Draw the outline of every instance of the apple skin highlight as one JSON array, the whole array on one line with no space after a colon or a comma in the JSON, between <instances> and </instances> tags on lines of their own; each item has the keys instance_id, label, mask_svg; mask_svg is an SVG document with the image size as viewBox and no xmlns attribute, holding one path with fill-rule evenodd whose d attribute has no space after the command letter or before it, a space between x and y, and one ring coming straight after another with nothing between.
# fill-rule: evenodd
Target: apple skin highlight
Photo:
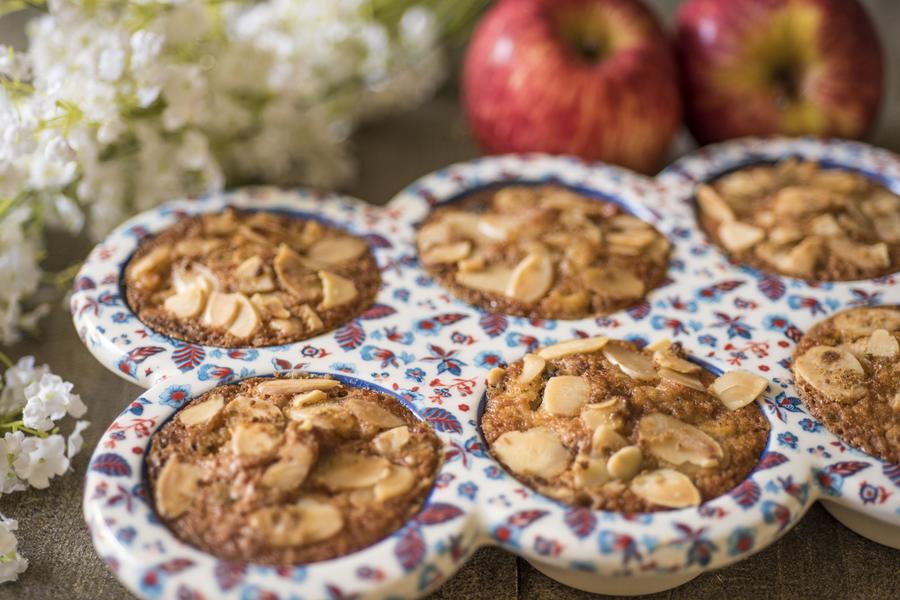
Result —
<instances>
[{"instance_id":1,"label":"apple skin highlight","mask_svg":"<svg viewBox=\"0 0 900 600\"><path fill-rule=\"evenodd\" d=\"M677 37L688 127L699 143L705 144L742 136L783 134L861 138L869 131L877 115L883 87L883 58L878 36L864 8L855 0L689 0L680 6L677 15Z\"/></svg>"},{"instance_id":2,"label":"apple skin highlight","mask_svg":"<svg viewBox=\"0 0 900 600\"><path fill-rule=\"evenodd\" d=\"M576 155L587 160L603 160L650 174L659 168L681 121L682 109L674 51L669 39L651 11L637 0L502 0L490 9L475 31L463 68L463 105L475 138L488 153L541 152Z\"/></svg>"}]
</instances>

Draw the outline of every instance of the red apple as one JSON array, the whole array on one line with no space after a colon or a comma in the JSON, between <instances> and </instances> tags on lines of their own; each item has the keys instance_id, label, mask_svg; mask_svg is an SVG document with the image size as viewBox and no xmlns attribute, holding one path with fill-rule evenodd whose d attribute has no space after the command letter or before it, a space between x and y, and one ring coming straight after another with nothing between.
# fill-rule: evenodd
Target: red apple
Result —
<instances>
[{"instance_id":1,"label":"red apple","mask_svg":"<svg viewBox=\"0 0 900 600\"><path fill-rule=\"evenodd\" d=\"M882 54L876 31L862 6L855 0L689 0L680 6L677 17L678 37L688 125L699 143L707 143L740 136L775 134L862 137L873 123L882 93L883 77Z\"/></svg>"},{"instance_id":2,"label":"red apple","mask_svg":"<svg viewBox=\"0 0 900 600\"><path fill-rule=\"evenodd\" d=\"M490 9L478 26L469 47L464 66L463 81L464 106L474 136L488 153L533 151L572 154L586 159L613 162L644 172L652 172L660 165L682 118L674 51L653 13L637 0L501 0Z\"/></svg>"}]
</instances>

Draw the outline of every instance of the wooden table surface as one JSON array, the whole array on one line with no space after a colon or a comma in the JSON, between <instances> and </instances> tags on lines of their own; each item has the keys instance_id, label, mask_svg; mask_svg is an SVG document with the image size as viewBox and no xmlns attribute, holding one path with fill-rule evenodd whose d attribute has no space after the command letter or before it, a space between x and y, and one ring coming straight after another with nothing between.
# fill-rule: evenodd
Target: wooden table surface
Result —
<instances>
[{"instance_id":1,"label":"wooden table surface","mask_svg":"<svg viewBox=\"0 0 900 600\"><path fill-rule=\"evenodd\" d=\"M85 434L85 448L74 462L74 471L53 481L49 489L0 496L0 512L20 521L19 550L31 564L18 582L0 586L0 599L36 600L51 598L98 600L131 598L94 552L80 511L83 480L90 453L106 426L125 405L140 394L141 390L102 368L81 345L61 298L55 298L52 314L42 322L43 335L3 350L14 358L31 353L74 384L88 406L88 417L94 423ZM818 598L863 599L900 598L900 553L867 540L846 529L816 503L798 525L767 549L730 567L704 574L683 586L650 598L786 598ZM360 164L358 183L346 191L380 205L409 182L433 169L477 155L462 122L455 90L447 89L434 100L414 111L360 130L356 143ZM525 598L558 599L581 598L590 596L552 581L516 557L496 548L485 548L476 553L469 562L432 597L437 598L487 598L494 600ZM890 73L890 98L874 141L900 151L900 106L896 65ZM83 239L58 236L48 240L52 249L47 269L63 269L73 257L86 255L90 245ZM892 18L880 21L885 41L900 52L900 41ZM900 3L871 0L897 18L900 14ZM664 10L671 9L672 1L665 1ZM677 148L685 149L685 140Z\"/></svg>"}]
</instances>

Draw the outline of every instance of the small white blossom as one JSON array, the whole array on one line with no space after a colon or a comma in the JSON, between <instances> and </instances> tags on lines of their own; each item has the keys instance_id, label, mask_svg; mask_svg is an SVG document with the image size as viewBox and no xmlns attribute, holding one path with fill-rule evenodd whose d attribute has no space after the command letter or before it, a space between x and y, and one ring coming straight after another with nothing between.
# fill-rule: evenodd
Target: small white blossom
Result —
<instances>
[{"instance_id":1,"label":"small white blossom","mask_svg":"<svg viewBox=\"0 0 900 600\"><path fill-rule=\"evenodd\" d=\"M40 381L42 377L50 372L49 366L45 365L36 366L34 356L24 356L19 359L16 364L6 370L4 377L4 385L0 397L0 417L4 417L21 411L25 406L27 399L25 391L28 387Z\"/></svg>"},{"instance_id":2,"label":"small white blossom","mask_svg":"<svg viewBox=\"0 0 900 600\"><path fill-rule=\"evenodd\" d=\"M77 421L73 430L67 439L67 449L66 456L71 460L81 449L83 445L83 441L82 433L90 424L90 422L82 420Z\"/></svg>"},{"instance_id":3,"label":"small white blossom","mask_svg":"<svg viewBox=\"0 0 900 600\"><path fill-rule=\"evenodd\" d=\"M44 438L33 436L26 436L21 443L21 450L13 465L17 476L33 487L39 489L48 488L51 477L63 475L69 467L69 460L66 455L66 444L62 435L54 434Z\"/></svg>"},{"instance_id":4,"label":"small white blossom","mask_svg":"<svg viewBox=\"0 0 900 600\"><path fill-rule=\"evenodd\" d=\"M23 410L23 421L27 427L41 431L50 431L54 426L54 422L63 418L67 413L77 418L83 415L86 408L78 395L72 393L73 384L52 373L45 373L40 380L29 385L25 390L26 404Z\"/></svg>"},{"instance_id":5,"label":"small white blossom","mask_svg":"<svg viewBox=\"0 0 900 600\"><path fill-rule=\"evenodd\" d=\"M18 524L16 520L9 519L0 514L0 583L15 581L21 573L27 569L28 565L28 560L22 557L17 550L18 542L13 532L17 530Z\"/></svg>"},{"instance_id":6,"label":"small white blossom","mask_svg":"<svg viewBox=\"0 0 900 600\"><path fill-rule=\"evenodd\" d=\"M16 474L13 464L20 454L22 442L25 436L20 430L13 432L7 432L0 440L0 495L26 489L24 483Z\"/></svg>"}]
</instances>

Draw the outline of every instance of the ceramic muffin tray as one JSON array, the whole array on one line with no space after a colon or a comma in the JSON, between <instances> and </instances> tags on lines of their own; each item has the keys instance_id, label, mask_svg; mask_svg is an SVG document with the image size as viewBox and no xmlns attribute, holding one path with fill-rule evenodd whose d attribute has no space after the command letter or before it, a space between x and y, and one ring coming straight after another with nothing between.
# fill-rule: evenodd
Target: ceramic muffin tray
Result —
<instances>
[{"instance_id":1,"label":"ceramic muffin tray","mask_svg":"<svg viewBox=\"0 0 900 600\"><path fill-rule=\"evenodd\" d=\"M539 155L496 156L450 166L417 180L382 209L336 195L265 188L241 190L191 201L176 201L127 221L92 252L77 280L71 302L75 325L86 346L109 370L149 390L128 404L107 430L94 453L87 476L84 509L96 549L123 583L141 597L354 597L419 597L433 590L453 574L480 545L495 544L522 556L553 579L592 592L634 594L665 590L757 552L784 535L818 499L846 526L873 540L900 549L900 465L886 463L845 445L809 414L795 391L788 365L793 348L805 329L842 309L864 305L900 303L900 288L894 275L866 281L810 283L730 264L723 252L709 243L697 224L693 195L696 184L748 164L796 156L820 161L823 166L858 170L900 192L900 158L858 143L801 139L746 139L702 149L676 162L653 180L609 166ZM158 520L149 501L144 462L152 435L189 399L213 387L248 377L296 369L333 374L351 384L373 386L394 395L432 426L444 444L444 463L422 510L397 531L367 549L336 559L291 568L224 562L178 541ZM772 383L757 403L772 427L756 469L732 491L693 508L629 515L565 506L520 484L489 455L478 428L487 371L538 346L585 335L647 341L668 336L715 372L741 368L767 377ZM163 230L180 216L220 210L224 205L312 215L364 237L372 247L384 281L374 306L348 325L306 341L271 348L221 349L167 338L146 328L127 305L121 288L123 268L142 237ZM553 181L619 204L665 233L673 244L668 283L652 291L644 303L605 317L576 320L534 320L485 312L454 299L422 270L416 259L415 228L432 208L491 184Z\"/></svg>"}]
</instances>

